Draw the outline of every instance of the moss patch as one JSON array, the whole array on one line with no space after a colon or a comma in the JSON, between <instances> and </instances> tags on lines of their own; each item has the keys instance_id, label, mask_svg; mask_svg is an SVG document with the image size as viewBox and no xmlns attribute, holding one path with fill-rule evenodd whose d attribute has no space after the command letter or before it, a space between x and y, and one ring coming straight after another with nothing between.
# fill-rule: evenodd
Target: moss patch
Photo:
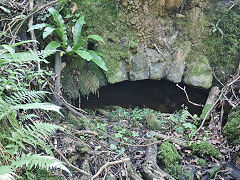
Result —
<instances>
[{"instance_id":1,"label":"moss patch","mask_svg":"<svg viewBox=\"0 0 240 180\"><path fill-rule=\"evenodd\" d=\"M228 120L227 123L224 128L224 133L226 136L229 142L234 145L240 144L240 107L237 108L232 110L229 114Z\"/></svg>"},{"instance_id":2,"label":"moss patch","mask_svg":"<svg viewBox=\"0 0 240 180\"><path fill-rule=\"evenodd\" d=\"M158 149L159 153L158 157L163 164L166 168L166 169L169 173L171 175L175 178L178 178L181 172L182 167L178 164L181 157L176 148L174 145L168 142L165 142L161 144Z\"/></svg>"},{"instance_id":3,"label":"moss patch","mask_svg":"<svg viewBox=\"0 0 240 180\"><path fill-rule=\"evenodd\" d=\"M207 141L203 141L199 143L199 144L195 142L196 143L194 143L189 147L192 149L193 153L197 154L202 157L209 156L211 156L215 158L219 158L221 154L215 147L208 142Z\"/></svg>"}]
</instances>

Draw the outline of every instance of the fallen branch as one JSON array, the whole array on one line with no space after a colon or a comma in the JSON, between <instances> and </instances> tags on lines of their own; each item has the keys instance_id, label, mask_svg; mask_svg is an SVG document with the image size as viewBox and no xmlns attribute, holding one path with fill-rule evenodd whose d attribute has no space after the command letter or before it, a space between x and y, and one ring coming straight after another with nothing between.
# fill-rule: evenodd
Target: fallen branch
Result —
<instances>
[{"instance_id":1,"label":"fallen branch","mask_svg":"<svg viewBox=\"0 0 240 180\"><path fill-rule=\"evenodd\" d=\"M87 134L94 135L94 136L98 136L98 133L93 131L87 130L79 130L81 131L74 129L70 129L74 131L74 133L80 136Z\"/></svg>"},{"instance_id":2,"label":"fallen branch","mask_svg":"<svg viewBox=\"0 0 240 180\"><path fill-rule=\"evenodd\" d=\"M77 167L71 164L67 159L62 153L63 152L61 152L56 148L54 146L51 142L49 142L50 146L59 154L66 163L68 167L72 168L81 174L88 176L90 176L92 175L88 173L81 169L80 169Z\"/></svg>"},{"instance_id":3,"label":"fallen branch","mask_svg":"<svg viewBox=\"0 0 240 180\"><path fill-rule=\"evenodd\" d=\"M184 88L183 88L177 84L176 85L177 87L184 91L184 92L189 103L190 103L196 106L205 107L203 105L195 103L191 101L190 100L188 95L186 91L186 87L184 85Z\"/></svg>"},{"instance_id":4,"label":"fallen branch","mask_svg":"<svg viewBox=\"0 0 240 180\"><path fill-rule=\"evenodd\" d=\"M130 158L126 158L126 159L119 160L111 162L108 162L99 169L95 175L91 177L91 180L93 180L99 176L102 172L103 170L110 166L111 166L122 163L129 161L130 161Z\"/></svg>"}]
</instances>

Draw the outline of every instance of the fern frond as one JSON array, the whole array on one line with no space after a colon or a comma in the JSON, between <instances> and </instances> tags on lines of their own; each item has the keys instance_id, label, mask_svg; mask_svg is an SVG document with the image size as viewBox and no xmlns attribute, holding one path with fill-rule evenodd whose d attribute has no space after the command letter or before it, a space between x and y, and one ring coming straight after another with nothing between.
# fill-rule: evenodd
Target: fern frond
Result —
<instances>
[{"instance_id":1,"label":"fern frond","mask_svg":"<svg viewBox=\"0 0 240 180\"><path fill-rule=\"evenodd\" d=\"M34 114L27 114L25 115L24 115L18 120L23 122L27 120L32 120L34 118L38 118L38 116Z\"/></svg>"},{"instance_id":2,"label":"fern frond","mask_svg":"<svg viewBox=\"0 0 240 180\"><path fill-rule=\"evenodd\" d=\"M44 91L20 91L13 93L13 95L9 98L8 99L11 104L29 103L35 102L39 100L42 100L48 92Z\"/></svg>"},{"instance_id":3,"label":"fern frond","mask_svg":"<svg viewBox=\"0 0 240 180\"><path fill-rule=\"evenodd\" d=\"M41 53L32 51L27 51L29 52L24 52L14 53L10 54L12 53L1 54L0 59L6 61L4 62L8 64L16 62L21 63L27 63L33 61L38 62L42 61L46 63L47 63L49 62L45 60L45 59L41 57Z\"/></svg>"},{"instance_id":4,"label":"fern frond","mask_svg":"<svg viewBox=\"0 0 240 180\"><path fill-rule=\"evenodd\" d=\"M15 178L13 177L17 175L14 173L12 168L8 166L1 166L0 169L0 180L14 180Z\"/></svg>"},{"instance_id":5,"label":"fern frond","mask_svg":"<svg viewBox=\"0 0 240 180\"><path fill-rule=\"evenodd\" d=\"M61 161L53 157L49 156L44 156L37 154L26 154L28 155L23 154L20 158L16 158L16 160L10 165L13 166L15 168L24 167L33 168L48 169L46 170L53 169L58 169L63 170L71 174L69 170L65 167Z\"/></svg>"},{"instance_id":6,"label":"fern frond","mask_svg":"<svg viewBox=\"0 0 240 180\"><path fill-rule=\"evenodd\" d=\"M23 128L15 130L17 131L12 132L11 137L6 137L20 147L24 149L26 149L25 144L27 144L33 146L35 149L38 145L39 146L48 154L52 154L52 152L50 148L46 142L45 141L54 133L58 130L63 128L59 126L52 124L48 123L36 122L38 123L34 123L34 125L27 125Z\"/></svg>"}]
</instances>

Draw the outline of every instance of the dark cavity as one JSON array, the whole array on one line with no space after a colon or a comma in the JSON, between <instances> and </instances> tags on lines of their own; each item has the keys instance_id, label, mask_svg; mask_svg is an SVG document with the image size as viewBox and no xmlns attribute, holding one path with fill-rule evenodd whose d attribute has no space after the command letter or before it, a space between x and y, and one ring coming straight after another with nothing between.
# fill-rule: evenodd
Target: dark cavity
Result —
<instances>
[{"instance_id":1,"label":"dark cavity","mask_svg":"<svg viewBox=\"0 0 240 180\"><path fill-rule=\"evenodd\" d=\"M188 107L189 113L200 115L203 108L196 106L189 103L184 92L180 89L174 83L164 80L159 81L155 80L143 80L141 81L126 81L118 83L105 86L100 89L98 94L91 94L87 97L81 97L81 108L87 108L95 110L99 108L103 108L105 106L115 105L127 108L133 108L137 107L142 108L148 108L159 111L163 113L172 113L183 108L183 106ZM190 100L193 102L204 105L208 96L209 91L191 87L182 84L178 84L182 87L186 86L186 90Z\"/></svg>"}]
</instances>

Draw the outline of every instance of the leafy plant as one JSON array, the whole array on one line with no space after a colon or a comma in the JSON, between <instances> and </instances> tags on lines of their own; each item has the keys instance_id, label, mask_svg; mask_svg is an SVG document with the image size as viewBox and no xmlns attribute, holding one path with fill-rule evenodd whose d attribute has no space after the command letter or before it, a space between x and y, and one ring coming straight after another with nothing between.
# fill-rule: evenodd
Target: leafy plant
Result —
<instances>
[{"instance_id":1,"label":"leafy plant","mask_svg":"<svg viewBox=\"0 0 240 180\"><path fill-rule=\"evenodd\" d=\"M1 70L0 79L1 86L0 91L0 123L1 121L0 148L1 153L0 160L0 180L15 179L16 175L20 175L29 169L33 169L40 168L49 170L50 169L56 168L70 172L62 163L62 162L53 157L44 155L45 154L54 155L48 145L47 141L56 130L61 129L61 127L52 124L42 123L34 123L32 118L38 118L38 115L33 114L34 110L50 110L60 113L60 107L47 102L42 102L48 92L31 90L31 82L34 80L37 86L42 83L41 80L44 80L46 74L50 75L43 70L39 71L35 71L35 65L39 62L48 62L44 59L57 51L46 49L47 50L37 51L17 52L18 46L33 41L24 41L11 45L0 45L0 66ZM29 119L31 119L32 124L23 127L20 120L23 122ZM15 128L15 132L11 130ZM18 171L21 169L25 171Z\"/></svg>"},{"instance_id":2,"label":"leafy plant","mask_svg":"<svg viewBox=\"0 0 240 180\"><path fill-rule=\"evenodd\" d=\"M212 33L216 33L217 31L221 33L222 37L222 39L224 34L222 29L220 27L219 29L219 24L221 20L222 19L217 19L219 20L215 23L217 24L210 23L211 28L209 32Z\"/></svg>"},{"instance_id":3,"label":"leafy plant","mask_svg":"<svg viewBox=\"0 0 240 180\"><path fill-rule=\"evenodd\" d=\"M103 70L107 71L107 69L104 62L101 57L101 55L92 50L88 50L85 46L89 39L104 43L103 39L100 36L96 35L90 35L84 38L81 34L83 25L86 24L85 19L84 21L84 16L81 16L76 22L73 28L73 43L71 47L68 41L67 31L67 27L65 26L63 17L60 15L58 11L53 8L48 9L54 20L58 27L54 27L49 24L44 23L40 24L37 24L31 27L28 31L35 29L42 29L44 28L43 34L43 38L45 38L51 34L55 31L60 39L61 43L56 42L58 41L52 41L47 45L46 49L52 50L56 50L57 48L61 47L62 51L67 54L69 55L73 55L75 54L88 61L92 61Z\"/></svg>"},{"instance_id":4,"label":"leafy plant","mask_svg":"<svg viewBox=\"0 0 240 180\"><path fill-rule=\"evenodd\" d=\"M4 156L0 156L10 163L11 161L10 165L0 167L0 180L4 180L8 178L14 179L15 172L17 168L26 168L28 169L37 168L49 170L50 169L58 168L69 173L71 172L62 164L62 162L51 156L47 156L38 154L29 153L29 145L35 148L38 146L42 147L47 154L53 154L48 146L46 142L55 131L59 129L63 129L62 127L47 123L43 123L39 122L32 125L26 125L25 127L16 129L16 131L12 132L11 137L5 137L10 143L5 147ZM28 153L21 152L21 149Z\"/></svg>"}]
</instances>

